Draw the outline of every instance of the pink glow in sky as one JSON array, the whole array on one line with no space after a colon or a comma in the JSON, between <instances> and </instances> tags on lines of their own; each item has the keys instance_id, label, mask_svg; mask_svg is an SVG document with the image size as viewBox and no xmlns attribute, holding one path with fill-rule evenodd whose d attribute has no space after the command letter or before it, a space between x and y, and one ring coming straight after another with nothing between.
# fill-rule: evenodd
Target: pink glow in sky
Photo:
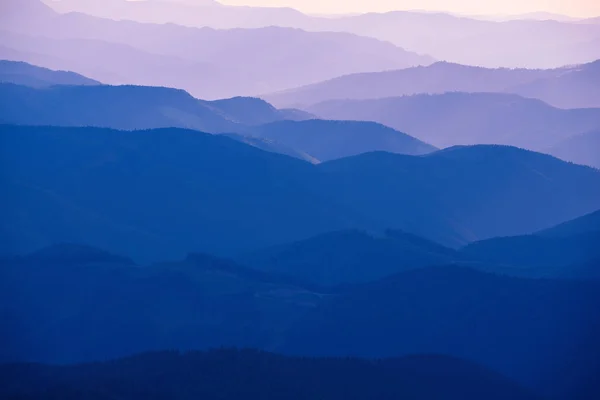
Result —
<instances>
[{"instance_id":1,"label":"pink glow in sky","mask_svg":"<svg viewBox=\"0 0 600 400\"><path fill-rule=\"evenodd\" d=\"M548 12L580 17L594 17L600 15L600 0L220 0L222 4L237 5L287 7L292 7L305 12L320 13L381 12L395 10L416 10L445 11L466 14L508 15L535 12Z\"/></svg>"}]
</instances>

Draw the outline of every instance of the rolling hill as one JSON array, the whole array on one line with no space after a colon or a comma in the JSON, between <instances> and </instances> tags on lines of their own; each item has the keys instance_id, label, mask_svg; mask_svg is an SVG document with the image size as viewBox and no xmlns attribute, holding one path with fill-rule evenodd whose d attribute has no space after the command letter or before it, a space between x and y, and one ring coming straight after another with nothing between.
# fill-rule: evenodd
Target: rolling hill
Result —
<instances>
[{"instance_id":1,"label":"rolling hill","mask_svg":"<svg viewBox=\"0 0 600 400\"><path fill-rule=\"evenodd\" d=\"M5 60L0 60L0 83L10 83L35 87L46 87L56 85L98 85L101 83L75 73L66 71L55 71L39 67L22 62L16 62Z\"/></svg>"},{"instance_id":2,"label":"rolling hill","mask_svg":"<svg viewBox=\"0 0 600 400\"><path fill-rule=\"evenodd\" d=\"M518 20L502 22L486 21L443 13L433 13L414 11L394 11L383 13L370 13L342 18L327 23L327 30L344 31L389 41L408 50L424 54L428 54L437 59L468 65L475 65L493 68L499 67L516 68L554 68L562 66L590 62L600 58L600 47L582 45L600 39L600 26L592 24L566 23L549 20L544 21Z\"/></svg>"},{"instance_id":3,"label":"rolling hill","mask_svg":"<svg viewBox=\"0 0 600 400\"><path fill-rule=\"evenodd\" d=\"M117 253L127 254L141 261L177 258L194 251L217 253L246 250L298 240L326 232L354 227L354 216L323 191L323 177L310 163L263 151L223 136L177 129L139 130L130 132L93 128L26 127L1 126L0 133L1 184L6 195L2 200L2 240L4 252L25 252L61 242L85 243Z\"/></svg>"},{"instance_id":4,"label":"rolling hill","mask_svg":"<svg viewBox=\"0 0 600 400\"><path fill-rule=\"evenodd\" d=\"M364 120L378 122L411 135L419 139L438 147L447 147L459 144L467 145L476 144L505 144L544 152L550 147L569 137L595 129L600 126L600 109L581 109L565 110L552 107L538 100L524 98L517 95L494 93L447 93L438 95L419 95L369 100L340 100L321 103L308 108L307 111L325 119Z\"/></svg>"},{"instance_id":5,"label":"rolling hill","mask_svg":"<svg viewBox=\"0 0 600 400\"><path fill-rule=\"evenodd\" d=\"M487 68L443 62L438 62L428 66L421 66L391 71L352 74L335 78L330 80L262 96L267 100L279 106L307 107L330 100L362 100L423 94L442 94L448 92L487 93L513 93L529 98L536 98L558 108L587 108L596 107L600 104L593 89L599 84L600 75L598 71L600 61L585 64L551 69L531 69Z\"/></svg>"},{"instance_id":6,"label":"rolling hill","mask_svg":"<svg viewBox=\"0 0 600 400\"><path fill-rule=\"evenodd\" d=\"M514 69L503 68L494 69L443 62L438 62L428 66L421 66L391 71L373 72L345 75L330 80L263 96L269 101L279 106L294 106L307 107L330 100L362 100L404 96L426 93L431 94L442 94L448 92L486 93L493 92L504 92L516 86L523 85L544 78L551 78L561 74L562 69L546 70Z\"/></svg>"},{"instance_id":7,"label":"rolling hill","mask_svg":"<svg viewBox=\"0 0 600 400\"><path fill-rule=\"evenodd\" d=\"M461 252L465 257L476 259L485 264L509 267L514 267L514 273L529 276L560 278L566 277L583 279L600 278L600 265L593 269L587 269L583 275L575 266L586 265L600 259L600 229L599 231L578 234L565 237L555 237L536 235L497 238L473 243L464 248ZM505 271L511 271L508 267Z\"/></svg>"},{"instance_id":8,"label":"rolling hill","mask_svg":"<svg viewBox=\"0 0 600 400\"><path fill-rule=\"evenodd\" d=\"M402 230L442 244L456 247L492 237L528 234L596 210L600 202L600 171L564 162L549 156L508 147L490 146L459 147L420 156L385 153L369 153L315 165L288 157L263 151L226 137L178 129L122 131L94 128L24 127L3 125L0 130L1 183L5 195L2 200L2 252L25 252L61 242L84 243L145 261L182 257L189 252L200 251L219 254L233 254L298 241L329 232L352 229L382 232L388 229Z\"/></svg>"},{"instance_id":9,"label":"rolling hill","mask_svg":"<svg viewBox=\"0 0 600 400\"><path fill-rule=\"evenodd\" d=\"M301 118L303 114L292 110L278 110L262 100L254 98L236 98L213 101L198 100L185 91L168 88L136 86L58 86L40 89L10 84L0 84L0 119L15 124L67 126L87 126L106 127L118 129L143 129L177 127L194 129L210 132L229 132L239 130L241 125L270 122L287 118Z\"/></svg>"},{"instance_id":10,"label":"rolling hill","mask_svg":"<svg viewBox=\"0 0 600 400\"><path fill-rule=\"evenodd\" d=\"M5 258L0 261L2 320L0 362L29 361L65 363L83 362L125 356L136 352L170 348L189 350L207 349L221 346L266 347L284 329L320 301L320 294L287 278L243 268L229 261L202 254L192 254L182 260L140 267L128 259L85 246L63 244L40 250L32 254L15 258Z\"/></svg>"},{"instance_id":11,"label":"rolling hill","mask_svg":"<svg viewBox=\"0 0 600 400\"><path fill-rule=\"evenodd\" d=\"M459 255L452 250L412 235L392 231L386 236L374 236L358 231L343 231L329 233L302 241L254 252L237 258L239 263L261 270L297 277L303 281L322 286L332 286L364 283L376 280L410 269L427 266L447 264L459 259Z\"/></svg>"},{"instance_id":12,"label":"rolling hill","mask_svg":"<svg viewBox=\"0 0 600 400\"><path fill-rule=\"evenodd\" d=\"M590 132L584 133L567 138L551 147L546 152L564 160L579 164L591 166L600 170L600 157L598 149L600 149L600 130L596 130Z\"/></svg>"},{"instance_id":13,"label":"rolling hill","mask_svg":"<svg viewBox=\"0 0 600 400\"><path fill-rule=\"evenodd\" d=\"M564 222L558 225L537 233L537 235L555 237L563 237L600 231L600 210L587 214L576 219Z\"/></svg>"},{"instance_id":14,"label":"rolling hill","mask_svg":"<svg viewBox=\"0 0 600 400\"><path fill-rule=\"evenodd\" d=\"M554 106L564 108L579 108L600 107L600 96L594 88L600 86L600 59L594 62L569 68L557 76L553 77L541 78L531 82L522 84L510 90L526 97L532 97L540 99Z\"/></svg>"},{"instance_id":15,"label":"rolling hill","mask_svg":"<svg viewBox=\"0 0 600 400\"><path fill-rule=\"evenodd\" d=\"M470 17L440 12L408 11L376 12L354 15L321 16L305 15L291 8L235 7L194 2L139 2L133 3L122 0L111 0L111 8L98 1L63 0L53 6L62 11L77 11L115 19L125 19L161 23L176 23L188 26L222 28L258 28L276 25L320 32L346 32L390 42L420 54L429 54L436 58L464 64L490 67L531 68L545 68L584 63L600 58L600 47L587 44L600 38L600 30L593 20L585 21L571 20L562 16L534 14L501 18L488 16Z\"/></svg>"},{"instance_id":16,"label":"rolling hill","mask_svg":"<svg viewBox=\"0 0 600 400\"><path fill-rule=\"evenodd\" d=\"M0 44L15 50L32 52L67 60L61 68L75 71L108 84L132 83L156 86L165 84L166 76L170 76L168 86L184 89L199 97L210 99L238 96L249 96L309 84L349 73L387 70L432 63L433 59L406 51L390 43L343 32L309 32L298 29L271 26L258 29L238 29L220 30L209 28L193 28L172 24L154 24L104 19L79 13L58 14L49 9L30 22L26 10L17 18L0 18L0 29L12 32L13 36L3 39ZM17 10L24 6L21 1L11 0L11 7ZM86 56L72 59L79 49L84 49ZM147 77L142 83L137 76L141 73ZM132 60L135 64L128 66L122 59ZM101 75L93 72L100 69L109 72Z\"/></svg>"},{"instance_id":17,"label":"rolling hill","mask_svg":"<svg viewBox=\"0 0 600 400\"><path fill-rule=\"evenodd\" d=\"M592 382L597 344L588 341L598 331L599 283L511 278L450 266L412 270L371 283L349 287L338 292L325 292L281 275L253 270L208 255L194 254L180 261L138 266L128 258L80 245L60 245L38 251L30 255L0 259L0 300L3 324L0 345L0 358L3 362L26 361L66 364L95 361L165 348L184 350L228 346L274 349L292 355L384 358L413 354L441 354L428 359L464 358L500 372L553 398L577 398L573 394ZM15 365L3 365L0 374L0 390L22 390L24 377L7 379L7 371L14 371ZM39 384L43 390L50 376L44 372L44 381L30 381L25 387L29 394ZM443 368L439 373L446 379L450 370ZM470 392L478 388L471 381ZM117 371L113 362L110 371Z\"/></svg>"},{"instance_id":18,"label":"rolling hill","mask_svg":"<svg viewBox=\"0 0 600 400\"><path fill-rule=\"evenodd\" d=\"M416 155L425 154L436 150L436 148L401 132L376 123L359 121L333 121L312 119L304 121L280 121L265 125L250 128L243 131L248 135L268 139L311 155L322 161L327 161L373 151L385 151L393 153Z\"/></svg>"},{"instance_id":19,"label":"rolling hill","mask_svg":"<svg viewBox=\"0 0 600 400\"><path fill-rule=\"evenodd\" d=\"M293 354L333 357L340 356L382 357L424 353L449 355L474 361L503 373L551 397L573 398L567 393L575 387L580 388L599 370L592 370L594 363L568 364L576 354L586 354L590 361L598 354L598 346L583 339L599 331L598 323L600 300L599 283L508 278L457 267L439 267L409 271L362 287L348 293L331 297L294 326L281 350Z\"/></svg>"},{"instance_id":20,"label":"rolling hill","mask_svg":"<svg viewBox=\"0 0 600 400\"><path fill-rule=\"evenodd\" d=\"M408 156L385 153L370 153L321 164L317 167L331 178L330 190L334 191L340 202L362 214L369 216L385 227L403 230L445 245L456 246L470 242L500 236L507 236L531 233L599 209L600 184L595 183L600 177L599 170L566 163L550 156L505 146L481 146L456 147L421 156ZM589 180L591 186L584 184Z\"/></svg>"}]
</instances>

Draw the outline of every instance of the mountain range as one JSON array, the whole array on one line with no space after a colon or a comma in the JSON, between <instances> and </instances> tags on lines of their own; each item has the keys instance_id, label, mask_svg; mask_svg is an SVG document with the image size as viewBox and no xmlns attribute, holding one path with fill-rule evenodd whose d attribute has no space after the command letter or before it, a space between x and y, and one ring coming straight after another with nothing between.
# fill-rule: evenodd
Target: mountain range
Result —
<instances>
[{"instance_id":1,"label":"mountain range","mask_svg":"<svg viewBox=\"0 0 600 400\"><path fill-rule=\"evenodd\" d=\"M1 182L4 193L2 215L3 252L26 252L59 242L81 242L146 261L181 257L191 251L232 254L305 239L323 233L349 229L375 230L398 229L450 246L458 246L492 237L528 234L596 210L600 201L600 171L563 162L552 157L509 147L493 146L458 147L419 156L374 152L315 165L278 154L269 153L225 137L177 129L122 131L94 128L26 127L3 125L0 130Z\"/></svg>"},{"instance_id":2,"label":"mountain range","mask_svg":"<svg viewBox=\"0 0 600 400\"><path fill-rule=\"evenodd\" d=\"M0 297L3 324L0 358L3 362L20 361L59 363L87 362L127 356L133 353L167 348L183 350L227 346L260 348L300 356L337 356L390 357L419 354L431 354L469 360L496 371L548 398L576 398L576 391L593 382L595 357L600 349L595 341L589 341L598 331L599 281L579 281L512 278L456 266L425 267L403 272L377 281L350 286L334 291L318 288L272 272L260 272L209 255L193 254L180 261L138 266L129 259L84 246L62 245L43 249L32 254L0 259ZM0 387L16 389L17 380L11 379ZM6 379L6 368L16 368L1 366L0 379ZM450 372L445 368L441 375L447 377Z\"/></svg>"},{"instance_id":3,"label":"mountain range","mask_svg":"<svg viewBox=\"0 0 600 400\"><path fill-rule=\"evenodd\" d=\"M343 32L309 32L297 29L272 26L258 29L241 29L219 30L208 28L192 28L171 24L154 24L104 19L78 13L58 14L38 0L10 0L7 6L10 11L0 21L0 29L7 31L0 39L0 44L7 48L27 53L42 54L44 59L55 58L62 61L47 67L72 70L103 82L115 84L130 83L149 85L165 85L188 90L196 96L211 99L269 92L320 81L348 73L392 69L431 63L434 59L408 52L390 43ZM36 62L34 58L19 61Z\"/></svg>"},{"instance_id":4,"label":"mountain range","mask_svg":"<svg viewBox=\"0 0 600 400\"><path fill-rule=\"evenodd\" d=\"M289 279L244 268L226 260L200 254L192 254L181 260L140 267L127 258L84 246L63 244L40 250L27 256L1 260L2 292L0 296L3 324L0 360L4 363L19 360L70 363L126 356L135 352L168 348L189 349L205 349L222 346L265 347L284 329L320 301L320 294Z\"/></svg>"},{"instance_id":5,"label":"mountain range","mask_svg":"<svg viewBox=\"0 0 600 400\"><path fill-rule=\"evenodd\" d=\"M582 282L509 278L458 267L438 267L408 271L327 299L292 328L282 351L294 354L333 357L340 355L377 358L385 355L418 354L449 354L482 363L519 381L526 382L551 398L559 397L586 378L591 384L598 369L594 361L600 350L591 340L600 330L597 311L600 304L597 282ZM570 371L562 363L570 355L578 354L589 361Z\"/></svg>"},{"instance_id":6,"label":"mountain range","mask_svg":"<svg viewBox=\"0 0 600 400\"><path fill-rule=\"evenodd\" d=\"M506 67L549 68L592 61L600 57L600 51L597 42L600 38L600 28L592 21L557 20L553 17L529 16L496 20L486 18L415 11L398 11L322 17L306 15L289 8L233 7L211 2L170 2L146 1L133 3L122 0L112 0L109 8L99 1L63 0L57 3L47 2L61 12L77 11L115 19L124 19L158 23L175 23L188 26L222 28L260 28L274 25L321 32L345 32L391 42L398 46L420 54L428 54L439 60L491 67Z\"/></svg>"},{"instance_id":7,"label":"mountain range","mask_svg":"<svg viewBox=\"0 0 600 400\"><path fill-rule=\"evenodd\" d=\"M597 262L600 258L600 224L598 211L549 229L529 235L493 238L472 243L458 250L452 249L408 233L391 230L379 234L353 230L327 233L305 240L255 251L236 257L237 262L255 269L294 277L305 283L334 288L367 283L406 271L430 266L451 265L463 265L483 271L517 277L588 280L600 278L600 268Z\"/></svg>"},{"instance_id":8,"label":"mountain range","mask_svg":"<svg viewBox=\"0 0 600 400\"><path fill-rule=\"evenodd\" d=\"M282 153L313 162L324 161L379 150L413 155L432 152L435 148L412 137L379 124L360 121L366 119L375 120L418 136L424 141L443 147L456 144L495 143L515 145L549 153L568 161L594 166L594 132L600 124L597 109L563 110L551 107L537 101L499 93L452 93L357 101L329 101L307 108L314 113L293 109L277 109L260 99L240 97L211 101L197 100L184 91L166 88L129 86L100 86L98 82L71 72L53 71L21 62L3 61L4 82L23 83L29 88L0 83L0 96L3 106L0 120L6 123L76 126L95 126L122 129L144 129L174 126L218 133L236 133L244 135L240 140L266 150ZM317 121L315 114L328 118L360 120L356 122ZM439 117L433 120L424 116L433 109ZM67 83L69 87L48 87ZM291 122L310 119L314 121Z\"/></svg>"},{"instance_id":9,"label":"mountain range","mask_svg":"<svg viewBox=\"0 0 600 400\"><path fill-rule=\"evenodd\" d=\"M263 125L255 126L242 130L246 135L270 140L310 155L321 161L327 161L374 151L384 151L401 154L418 155L434 152L436 148L401 132L376 123L361 121L335 121L311 119L303 121L282 120Z\"/></svg>"},{"instance_id":10,"label":"mountain range","mask_svg":"<svg viewBox=\"0 0 600 400\"><path fill-rule=\"evenodd\" d=\"M555 237L561 237L592 232L600 230L600 210L563 223L551 228L539 232L539 235Z\"/></svg>"},{"instance_id":11,"label":"mountain range","mask_svg":"<svg viewBox=\"0 0 600 400\"><path fill-rule=\"evenodd\" d=\"M310 239L257 251L237 257L239 263L256 269L295 277L305 282L322 286L335 286L356 284L374 281L407 270L427 266L453 263L461 259L460 255L455 251L424 239L406 233L389 231L381 235L374 235L354 230L327 233Z\"/></svg>"},{"instance_id":12,"label":"mountain range","mask_svg":"<svg viewBox=\"0 0 600 400\"><path fill-rule=\"evenodd\" d=\"M183 90L159 87L98 85L92 86L75 86L59 85L43 88L35 88L11 84L0 84L0 119L14 124L109 127L119 129L143 129L167 127L191 128L211 132L236 132L242 126L276 121L282 119L306 118L311 116L303 112L291 110L278 110L262 100L255 98L236 98L213 101L198 100Z\"/></svg>"},{"instance_id":13,"label":"mountain range","mask_svg":"<svg viewBox=\"0 0 600 400\"><path fill-rule=\"evenodd\" d=\"M313 162L325 161L376 150L416 155L434 151L434 147L421 142L405 134L375 123L365 122L347 122L316 120L314 116L300 110L275 108L261 99L240 97L210 101L197 99L182 90L158 87L100 85L97 81L94 86L74 85L57 85L42 87L29 87L7 83L0 83L0 119L6 123L37 125L78 126L91 126L130 130L169 127L189 128L214 133L226 133L232 138L265 150L288 155ZM57 72L22 63L3 61L7 69L19 69L19 82L39 82L38 76Z\"/></svg>"},{"instance_id":14,"label":"mountain range","mask_svg":"<svg viewBox=\"0 0 600 400\"><path fill-rule=\"evenodd\" d=\"M420 11L317 16L286 8L228 6L213 0L0 0L0 399L116 400L341 399L458 399L597 400L600 395L600 96L600 28L595 20L540 13L470 17Z\"/></svg>"},{"instance_id":15,"label":"mountain range","mask_svg":"<svg viewBox=\"0 0 600 400\"><path fill-rule=\"evenodd\" d=\"M588 165L600 169L600 158L598 150L600 147L600 130L595 130L567 138L563 140L546 150L546 152L564 160L579 164Z\"/></svg>"},{"instance_id":16,"label":"mountain range","mask_svg":"<svg viewBox=\"0 0 600 400\"><path fill-rule=\"evenodd\" d=\"M392 71L353 74L314 84L266 95L263 97L277 106L288 106L307 107L330 100L364 100L420 94L442 94L448 92L486 93L490 92L519 94L526 97L539 99L558 108L587 108L600 106L600 99L594 89L600 82L600 60L586 64L552 69L515 69L499 68L495 69L441 62L435 63L431 65Z\"/></svg>"},{"instance_id":17,"label":"mountain range","mask_svg":"<svg viewBox=\"0 0 600 400\"><path fill-rule=\"evenodd\" d=\"M471 244L464 249L462 253L489 265L506 266L513 268L523 268L522 274L526 276L542 276L596 279L600 278L600 266L583 270L577 267L600 260L600 230L597 231L564 237L549 237L536 235L496 238Z\"/></svg>"},{"instance_id":18,"label":"mountain range","mask_svg":"<svg viewBox=\"0 0 600 400\"><path fill-rule=\"evenodd\" d=\"M9 196L3 198L3 213L7 218L3 230L4 250L30 250L59 242L82 242L144 260L158 260L179 257L191 251L219 252L246 249L289 241L351 226L353 220L352 213L339 206L321 190L323 178L311 164L288 157L263 151L223 136L217 136L195 131L172 129L121 131L92 128L28 127L2 126L2 184ZM289 214L290 207L298 211Z\"/></svg>"},{"instance_id":19,"label":"mountain range","mask_svg":"<svg viewBox=\"0 0 600 400\"><path fill-rule=\"evenodd\" d=\"M434 95L423 94L411 96L386 98L369 100L333 100L310 106L306 110L322 118L333 119L367 120L377 122L409 134L421 140L438 147L448 147L453 145L492 144L505 144L540 151L544 151L568 138L600 127L600 109L571 109L567 110L555 108L539 100L524 98L514 94L492 93L447 93Z\"/></svg>"},{"instance_id":20,"label":"mountain range","mask_svg":"<svg viewBox=\"0 0 600 400\"><path fill-rule=\"evenodd\" d=\"M100 83L75 73L67 71L55 71L34 66L21 62L15 62L4 60L0 60L0 83L10 83L34 87L47 87L55 85L98 85Z\"/></svg>"},{"instance_id":21,"label":"mountain range","mask_svg":"<svg viewBox=\"0 0 600 400\"><path fill-rule=\"evenodd\" d=\"M562 73L555 77L549 77L543 78L523 84L511 90L526 97L532 97L540 99L550 104L560 108L575 108L596 107L600 107L600 96L593 88L600 83L600 60L586 64L580 65L565 69Z\"/></svg>"}]
</instances>

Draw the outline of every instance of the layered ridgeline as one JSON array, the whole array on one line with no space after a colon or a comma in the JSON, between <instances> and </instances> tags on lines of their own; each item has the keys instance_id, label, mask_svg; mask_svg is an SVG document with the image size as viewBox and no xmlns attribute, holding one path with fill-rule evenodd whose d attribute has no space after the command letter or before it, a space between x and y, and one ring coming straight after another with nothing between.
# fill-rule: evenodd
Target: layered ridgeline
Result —
<instances>
[{"instance_id":1,"label":"layered ridgeline","mask_svg":"<svg viewBox=\"0 0 600 400\"><path fill-rule=\"evenodd\" d=\"M456 251L419 237L399 231L388 231L383 234L375 235L356 230L348 230L328 233L300 241L259 250L237 257L238 262L258 270L295 277L305 282L323 286L349 285L369 282L397 273L426 266L449 264L469 260Z\"/></svg>"},{"instance_id":2,"label":"layered ridgeline","mask_svg":"<svg viewBox=\"0 0 600 400\"><path fill-rule=\"evenodd\" d=\"M564 160L580 164L587 165L600 169L600 152L597 150L600 149L600 129L570 137L556 144L547 150L548 153Z\"/></svg>"},{"instance_id":3,"label":"layered ridgeline","mask_svg":"<svg viewBox=\"0 0 600 400\"><path fill-rule=\"evenodd\" d=\"M129 259L84 246L62 245L45 249L26 256L2 259L0 266L0 300L3 324L0 345L1 362L28 361L55 363L87 362L163 349L197 350L219 347L252 347L305 356L335 356L392 357L417 354L437 354L471 360L499 372L536 391L556 398L571 399L586 385L595 383L598 350L597 339L600 298L599 281L583 282L510 278L454 266L416 269L373 282L336 290L309 285L272 272L258 272L228 261L197 253L178 261L139 267ZM68 377L27 367L9 366L1 370L2 390L25 390L33 397L36 390L58 390L53 379L60 379L61 388L100 390L89 380L83 389ZM438 364L436 375L456 379L458 365L444 367ZM481 376L469 384L469 390L487 396L477 388L490 389L485 378ZM194 374L195 368L186 363L189 372L180 376Z\"/></svg>"},{"instance_id":4,"label":"layered ridgeline","mask_svg":"<svg viewBox=\"0 0 600 400\"><path fill-rule=\"evenodd\" d=\"M597 231L600 231L600 210L599 210L570 221L565 222L551 228L538 232L539 235L549 237L567 237L573 235L589 233Z\"/></svg>"},{"instance_id":5,"label":"layered ridgeline","mask_svg":"<svg viewBox=\"0 0 600 400\"><path fill-rule=\"evenodd\" d=\"M326 232L355 228L381 232L387 229L400 229L453 247L492 237L530 233L595 210L600 202L600 171L566 163L552 157L508 147L488 146L458 147L421 156L412 156L375 152L315 165L281 155L263 151L226 137L176 129L141 131L118 131L95 128L23 127L5 125L0 128L1 183L3 187L2 229L4 252L30 251L59 242L82 242L144 260L180 257L192 250L231 254L307 238Z\"/></svg>"},{"instance_id":6,"label":"layered ridgeline","mask_svg":"<svg viewBox=\"0 0 600 400\"><path fill-rule=\"evenodd\" d=\"M257 29L241 29L219 30L206 27L193 28L172 24L139 23L124 19L118 20L104 19L80 13L58 14L38 0L4 0L7 11L0 18L0 45L9 53L20 56L19 60L36 63L52 68L72 70L103 82L113 84L135 84L183 88L197 96L210 99L270 92L312 83L350 73L394 69L431 63L434 59L406 51L388 42L341 32L313 32L274 26ZM195 16L202 13L189 13Z\"/></svg>"},{"instance_id":7,"label":"layered ridgeline","mask_svg":"<svg viewBox=\"0 0 600 400\"><path fill-rule=\"evenodd\" d=\"M137 352L167 349L205 349L223 346L264 348L279 340L281 332L321 301L322 292L289 278L259 272L208 255L192 254L181 260L140 267L127 258L82 245L58 245L21 257L1 260L0 267L3 329L1 333L0 362L23 361L39 361L69 363L120 357Z\"/></svg>"},{"instance_id":8,"label":"layered ridgeline","mask_svg":"<svg viewBox=\"0 0 600 400\"><path fill-rule=\"evenodd\" d=\"M586 64L552 69L513 69L501 68L495 69L441 62L429 66L409 68L401 70L353 74L318 83L263 96L269 101L279 106L292 106L307 107L330 100L362 100L404 96L419 94L442 94L448 92L487 93L511 93L530 98L536 98L556 107L563 108L579 108L600 107L600 96L594 88L600 85L600 60Z\"/></svg>"},{"instance_id":9,"label":"layered ridgeline","mask_svg":"<svg viewBox=\"0 0 600 400\"><path fill-rule=\"evenodd\" d=\"M451 249L417 236L400 231L389 231L377 234L354 230L333 232L300 241L259 250L239 256L235 259L240 263L262 271L290 276L314 285L331 286L359 284L377 280L397 273L429 266L451 265L464 265L484 271L519 277L583 279L600 279L600 211L577 219L531 235L495 238L473 243L458 250Z\"/></svg>"},{"instance_id":10,"label":"layered ridgeline","mask_svg":"<svg viewBox=\"0 0 600 400\"><path fill-rule=\"evenodd\" d=\"M203 353L198 352L181 354L176 352L151 353L103 363L64 367L36 365L13 365L0 367L0 394L8 398L31 399L68 399L83 398L96 399L122 397L132 400L152 398L180 400L192 398L231 400L244 399L277 399L306 400L318 398L325 400L410 398L477 400L483 398L493 400L511 399L520 400L532 400L539 399L531 391L494 372L470 362L443 356L416 356L376 361L353 359L321 359L293 358L250 350L219 350ZM112 384L117 379L120 385Z\"/></svg>"},{"instance_id":11,"label":"layered ridgeline","mask_svg":"<svg viewBox=\"0 0 600 400\"><path fill-rule=\"evenodd\" d=\"M281 350L295 354L326 356L344 355L371 357L418 353L450 354L478 362L528 384L551 397L577 398L572 393L586 384L596 385L596 392L583 393L582 398L592 399L598 392L596 377L600 370L597 360L600 353L596 338L600 330L598 309L600 302L598 282L576 282L509 278L456 267L441 267L414 270L367 285L341 295L330 297L292 328Z\"/></svg>"},{"instance_id":12,"label":"layered ridgeline","mask_svg":"<svg viewBox=\"0 0 600 400\"><path fill-rule=\"evenodd\" d=\"M5 60L0 60L0 83L11 83L34 87L47 87L55 85L97 85L101 83L93 80L69 71L56 71L31 65L23 62L17 62Z\"/></svg>"},{"instance_id":13,"label":"layered ridgeline","mask_svg":"<svg viewBox=\"0 0 600 400\"><path fill-rule=\"evenodd\" d=\"M517 95L496 93L447 93L435 95L423 94L419 95L368 100L334 100L314 105L306 110L322 118L375 121L412 135L421 140L439 147L447 147L460 144L506 144L541 151L545 151L570 137L600 128L600 108L580 109L558 109L538 100L524 98Z\"/></svg>"},{"instance_id":14,"label":"layered ridgeline","mask_svg":"<svg viewBox=\"0 0 600 400\"><path fill-rule=\"evenodd\" d=\"M266 123L284 119L305 118L309 116L305 113L293 110L279 110L262 100L254 98L236 98L214 101L199 100L182 90L160 87L99 85L95 86L67 85L54 86L47 88L35 88L7 83L0 85L0 119L8 123L36 125L87 126L108 127L118 129L143 129L177 127L195 129L211 132L234 132L249 124Z\"/></svg>"},{"instance_id":15,"label":"layered ridgeline","mask_svg":"<svg viewBox=\"0 0 600 400\"><path fill-rule=\"evenodd\" d=\"M182 256L190 251L226 252L288 241L352 225L356 219L355 214L336 203L324 189L324 176L310 163L260 150L227 137L186 130L168 129L129 132L94 128L66 128L1 126L2 185L8 196L3 198L3 213L7 218L2 242L7 244L4 251L33 249L60 242L82 242L147 260L154 260Z\"/></svg>"},{"instance_id":16,"label":"layered ridgeline","mask_svg":"<svg viewBox=\"0 0 600 400\"><path fill-rule=\"evenodd\" d=\"M103 85L94 87L66 85L38 88L9 84L0 84L0 120L9 123L26 125L92 126L131 130L170 127L195 129L213 133L227 133L232 138L265 150L288 155L315 163L376 150L415 155L435 151L433 147L402 133L375 123L365 122L345 122L314 120L296 124L292 121L316 118L310 114L296 109L278 109L258 98L238 97L212 101L200 100L181 90L157 87ZM36 81L43 74L59 73L30 65L5 61L3 66L21 69L20 80Z\"/></svg>"},{"instance_id":17,"label":"layered ridgeline","mask_svg":"<svg viewBox=\"0 0 600 400\"><path fill-rule=\"evenodd\" d=\"M496 238L470 244L461 250L461 254L467 259L479 260L487 265L495 265L498 271L505 273L537 277L555 277L585 279L600 279L600 210L549 229L541 231L531 235Z\"/></svg>"},{"instance_id":18,"label":"layered ridgeline","mask_svg":"<svg viewBox=\"0 0 600 400\"><path fill-rule=\"evenodd\" d=\"M158 23L176 23L189 26L222 28L254 28L274 26L284 26L316 31L335 32L346 32L381 39L421 54L429 54L438 59L475 65L512 67L544 68L588 62L600 58L600 29L596 19L582 20L545 13L531 13L527 15L495 17L488 16L470 17L439 12L401 11L355 15L321 16L307 15L290 8L232 7L209 1L131 2L124 0L111 0L108 8L102 0L62 0L47 2L59 11L77 11L114 19L124 19Z\"/></svg>"},{"instance_id":19,"label":"layered ridgeline","mask_svg":"<svg viewBox=\"0 0 600 400\"><path fill-rule=\"evenodd\" d=\"M301 151L311 155L321 161L327 161L374 151L384 151L401 154L420 155L434 152L436 148L401 132L377 123L362 121L336 121L312 119L303 121L294 121L288 120L275 122L242 130L245 135L270 140Z\"/></svg>"},{"instance_id":20,"label":"layered ridgeline","mask_svg":"<svg viewBox=\"0 0 600 400\"><path fill-rule=\"evenodd\" d=\"M465 240L473 241L482 236L506 236L506 232L513 229L526 230L549 219L550 213L564 221L573 217L564 214L570 205L579 204L587 194L577 199L570 197L573 192L597 192L597 188L581 186L585 179L597 180L598 170L566 163L552 157L511 147L499 146L466 146L452 148L417 157L397 155L386 153L370 153L321 164L318 168L334 181L330 186L340 197L340 202L374 219L388 228L397 228L445 244L451 244ZM570 182L564 181L567 171L576 171L579 177ZM554 184L565 185L561 196L552 195ZM598 200L589 200L590 212L598 208Z\"/></svg>"}]
</instances>

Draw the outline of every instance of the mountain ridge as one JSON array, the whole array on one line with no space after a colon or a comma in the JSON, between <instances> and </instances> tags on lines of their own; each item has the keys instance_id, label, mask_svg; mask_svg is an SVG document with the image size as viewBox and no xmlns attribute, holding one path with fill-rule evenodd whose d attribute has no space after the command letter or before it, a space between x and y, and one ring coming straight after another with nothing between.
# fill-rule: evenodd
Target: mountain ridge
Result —
<instances>
[{"instance_id":1,"label":"mountain ridge","mask_svg":"<svg viewBox=\"0 0 600 400\"><path fill-rule=\"evenodd\" d=\"M6 60L0 60L0 82L19 84L35 87L43 87L55 85L99 85L101 83L70 71L57 71L39 67L23 62L14 62Z\"/></svg>"},{"instance_id":2,"label":"mountain ridge","mask_svg":"<svg viewBox=\"0 0 600 400\"><path fill-rule=\"evenodd\" d=\"M528 99L515 94L499 93L476 93L450 92L443 94L419 94L411 96L366 100L334 100L307 107L308 111L322 118L333 119L370 120L410 134L419 139L438 147L447 147L455 145L498 144L515 146L544 152L550 147L571 136L596 129L600 124L600 108L572 109L566 110L553 107L537 99ZM437 118L428 118L433 114Z\"/></svg>"}]
</instances>

